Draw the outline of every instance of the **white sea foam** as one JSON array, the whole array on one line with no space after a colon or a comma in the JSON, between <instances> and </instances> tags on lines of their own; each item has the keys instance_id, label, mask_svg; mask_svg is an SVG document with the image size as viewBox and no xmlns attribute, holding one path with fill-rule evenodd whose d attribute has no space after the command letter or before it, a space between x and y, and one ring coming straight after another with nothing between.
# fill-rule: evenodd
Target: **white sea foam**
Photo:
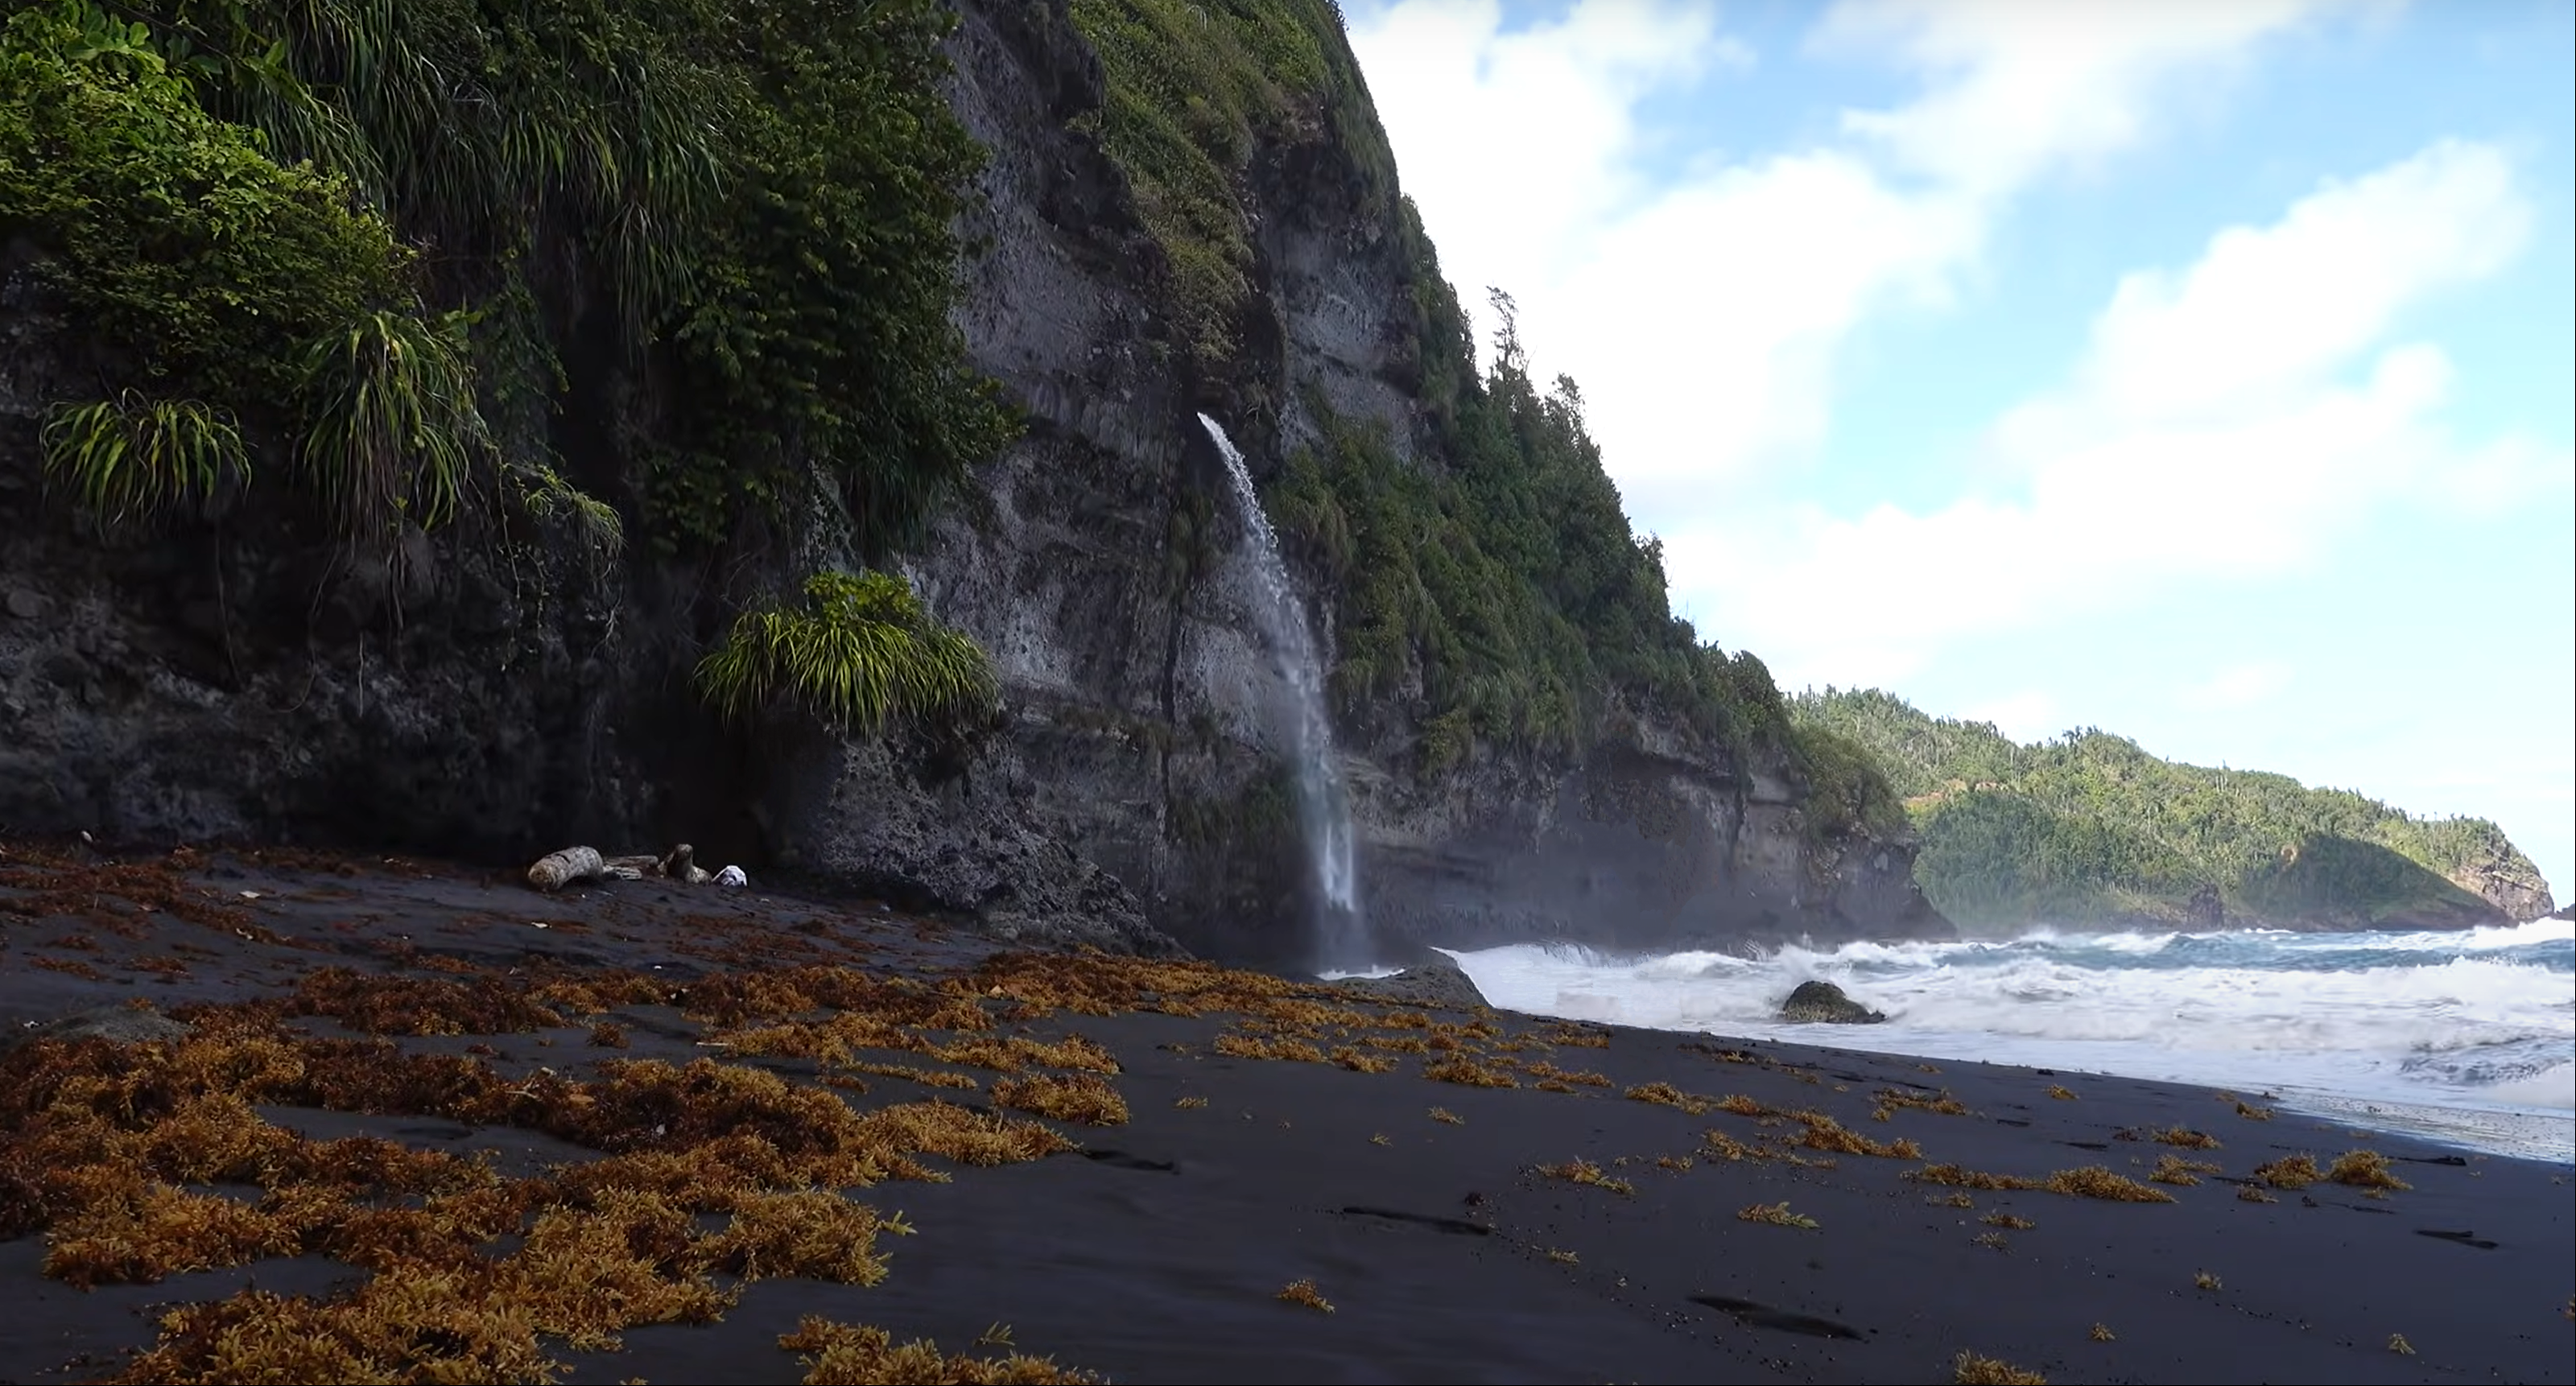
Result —
<instances>
[{"instance_id":1,"label":"white sea foam","mask_svg":"<svg viewBox=\"0 0 2576 1386\"><path fill-rule=\"evenodd\" d=\"M2088 935L2044 932L2008 941L1851 945L1829 950L1788 947L1758 958L1696 952L1623 959L1569 947L1518 946L1459 953L1458 962L1497 1007L1652 1028L1798 1040L1954 1060L1982 1060L2273 1091L2288 1105L2487 1148L2564 1159L2576 1156L2576 932L2567 921L2546 921L2465 932L2376 935L2257 932ZM1775 1020L1780 1000L1808 979L1830 980L1890 1018L1874 1026L1786 1025Z\"/></svg>"}]
</instances>

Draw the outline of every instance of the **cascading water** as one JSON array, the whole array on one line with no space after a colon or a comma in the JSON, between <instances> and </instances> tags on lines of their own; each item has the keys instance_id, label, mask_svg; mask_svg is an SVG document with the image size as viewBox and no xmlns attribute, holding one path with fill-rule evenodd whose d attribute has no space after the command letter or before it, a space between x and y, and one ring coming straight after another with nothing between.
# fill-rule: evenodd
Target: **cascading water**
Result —
<instances>
[{"instance_id":1,"label":"cascading water","mask_svg":"<svg viewBox=\"0 0 2576 1386\"><path fill-rule=\"evenodd\" d=\"M1252 566L1259 588L1256 615L1277 659L1278 672L1291 695L1292 744L1301 818L1309 850L1317 896L1322 964L1328 968L1358 968L1370 962L1357 900L1354 834L1345 787L1333 751L1321 662L1298 597L1283 565L1275 532L1268 521L1242 454L1218 422L1202 413L1197 416L1225 462L1241 512L1253 540Z\"/></svg>"}]
</instances>

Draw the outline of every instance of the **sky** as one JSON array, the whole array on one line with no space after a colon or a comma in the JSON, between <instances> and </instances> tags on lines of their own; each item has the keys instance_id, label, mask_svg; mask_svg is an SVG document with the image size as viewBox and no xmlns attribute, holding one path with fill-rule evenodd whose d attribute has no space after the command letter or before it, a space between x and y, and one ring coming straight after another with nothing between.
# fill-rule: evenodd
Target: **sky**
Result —
<instances>
[{"instance_id":1,"label":"sky","mask_svg":"<svg viewBox=\"0 0 2576 1386\"><path fill-rule=\"evenodd\" d=\"M2427 814L2493 817L2544 872L2561 904L2576 894L2576 7L2559 0L1837 0L1343 1L1349 30L1400 167L1451 279L1489 333L1485 285L1512 293L1535 373L1572 375L1636 531L1663 538L1675 606L1707 639L1762 656L1783 688L1881 686L1934 714L1988 720L2024 741L2096 725L2171 759L2281 772Z\"/></svg>"}]
</instances>

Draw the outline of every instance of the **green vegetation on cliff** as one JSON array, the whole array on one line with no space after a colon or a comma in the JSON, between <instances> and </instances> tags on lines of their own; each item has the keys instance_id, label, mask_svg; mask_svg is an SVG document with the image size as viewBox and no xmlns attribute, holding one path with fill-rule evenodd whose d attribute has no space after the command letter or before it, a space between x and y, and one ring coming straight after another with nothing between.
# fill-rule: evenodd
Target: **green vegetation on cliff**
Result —
<instances>
[{"instance_id":1,"label":"green vegetation on cliff","mask_svg":"<svg viewBox=\"0 0 2576 1386\"><path fill-rule=\"evenodd\" d=\"M1265 500L1284 537L1333 594L1339 650L1333 681L1342 716L1377 742L1409 738L1420 770L1438 775L1484 752L1567 754L1589 744L1619 718L1658 714L1735 753L1779 755L1810 783L1809 828L1901 830L1903 816L1866 757L1830 733L1793 729L1769 672L1753 654L1705 645L1670 608L1659 540L1634 535L1585 423L1579 387L1564 376L1544 388L1532 378L1507 296L1493 294L1501 323L1490 370L1480 373L1467 321L1412 204L1397 192L1393 159L1331 0L1073 0L1073 18L1102 58L1108 93L1100 134L1135 190L1142 221L1169 258L1169 305L1186 348L1204 363L1222 363L1235 349L1234 322L1256 267L1242 187L1260 143L1327 145L1360 188L1358 215L1395 233L1410 280L1416 393L1431 432L1420 452L1307 400L1326 437L1294 455Z\"/></svg>"},{"instance_id":2,"label":"green vegetation on cliff","mask_svg":"<svg viewBox=\"0 0 2576 1386\"><path fill-rule=\"evenodd\" d=\"M628 512L658 558L777 557L807 533L869 564L917 538L939 504L1015 427L948 316L958 296L956 220L983 156L940 92L951 14L934 0L775 0L753 7L698 0L45 0L9 5L0 40L0 240L33 252L38 276L78 315L95 395L58 401L41 440L57 487L105 524L191 515L229 486L282 485L353 548L396 556L405 534L470 517L491 537L501 516L476 501L514 497L531 520L570 516L599 552L613 552Z\"/></svg>"},{"instance_id":3,"label":"green vegetation on cliff","mask_svg":"<svg viewBox=\"0 0 2576 1386\"><path fill-rule=\"evenodd\" d=\"M1268 500L1285 538L1319 569L1338 601L1339 661L1333 677L1345 717L1398 716L1416 732L1423 769L1435 772L1465 760L1475 748L1560 753L1579 750L1618 716L1659 712L1738 752L1786 746L1792 738L1779 693L1758 657L1705 645L1670 610L1659 540L1635 538L1583 421L1580 394L1569 378L1543 394L1529 377L1506 299L1496 296L1503 317L1492 370L1479 381L1465 359L1432 458L1408 462L1377 432L1332 419L1322 446L1297 452ZM1439 345L1464 357L1465 338Z\"/></svg>"},{"instance_id":4,"label":"green vegetation on cliff","mask_svg":"<svg viewBox=\"0 0 2576 1386\"><path fill-rule=\"evenodd\" d=\"M1140 219L1169 259L1179 339L1200 361L1221 361L1234 350L1233 316L1249 289L1253 250L1237 186L1259 139L1322 123L1380 187L1393 187L1393 162L1332 0L1072 0L1072 19L1102 58L1108 97L1095 122L1104 146L1127 173Z\"/></svg>"},{"instance_id":5,"label":"green vegetation on cliff","mask_svg":"<svg viewBox=\"0 0 2576 1386\"><path fill-rule=\"evenodd\" d=\"M998 694L985 653L965 636L932 622L906 583L891 575L826 573L807 579L801 604L763 607L741 613L724 643L701 663L696 678L710 700L730 717L749 717L780 696L793 698L845 732L873 734L896 716L963 723L991 713Z\"/></svg>"},{"instance_id":6,"label":"green vegetation on cliff","mask_svg":"<svg viewBox=\"0 0 2576 1386\"><path fill-rule=\"evenodd\" d=\"M2415 817L2351 791L2311 789L2283 775L2176 764L2148 754L2131 741L2089 728L2033 745L2017 744L1988 723L1932 718L1884 691L1827 689L1791 700L1799 725L1840 735L1877 760L1923 838L1916 876L1937 908L1964 927L2000 928L2033 923L2073 925L2194 918L2214 898L2231 915L2278 923L2348 925L2474 922L2494 910L2465 886L2492 879L2540 888L2538 873L2494 824L2483 819Z\"/></svg>"}]
</instances>

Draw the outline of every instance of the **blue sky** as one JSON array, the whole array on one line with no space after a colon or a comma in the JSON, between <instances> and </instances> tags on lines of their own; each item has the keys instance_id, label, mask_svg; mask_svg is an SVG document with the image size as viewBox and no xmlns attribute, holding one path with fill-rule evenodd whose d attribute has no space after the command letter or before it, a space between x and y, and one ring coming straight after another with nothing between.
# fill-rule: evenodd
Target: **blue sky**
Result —
<instances>
[{"instance_id":1,"label":"blue sky","mask_svg":"<svg viewBox=\"0 0 2576 1386\"><path fill-rule=\"evenodd\" d=\"M1880 685L1935 713L1988 718L2024 740L2099 725L2173 758L2279 771L2430 813L2498 819L2566 901L2576 886L2576 16L2565 0L1855 0L1719 4L1682 0L1344 0L1352 35L1411 192L1464 299L1495 283L1515 294L1535 367L1574 375L1636 528L1664 537L1677 606L1711 639L1763 655L1783 686Z\"/></svg>"}]
</instances>

